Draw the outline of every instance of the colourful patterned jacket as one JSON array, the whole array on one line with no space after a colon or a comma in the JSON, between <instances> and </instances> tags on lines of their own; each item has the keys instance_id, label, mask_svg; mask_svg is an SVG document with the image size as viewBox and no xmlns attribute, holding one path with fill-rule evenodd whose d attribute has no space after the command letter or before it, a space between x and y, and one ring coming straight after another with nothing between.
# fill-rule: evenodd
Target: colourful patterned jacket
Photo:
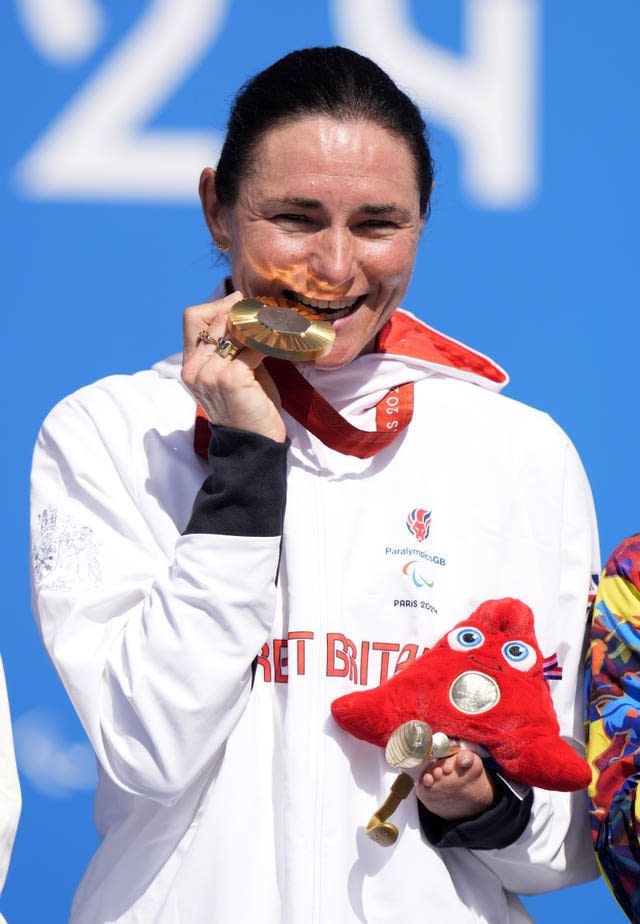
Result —
<instances>
[{"instance_id":1,"label":"colourful patterned jacket","mask_svg":"<svg viewBox=\"0 0 640 924\"><path fill-rule=\"evenodd\" d=\"M593 768L593 780L589 790L591 801L591 825L594 845L603 874L621 907L632 921L640 923L640 798L638 794L638 782L640 778L640 533L626 539L617 546L605 566L595 600L587 667L587 693L589 729L587 756Z\"/></svg>"}]
</instances>

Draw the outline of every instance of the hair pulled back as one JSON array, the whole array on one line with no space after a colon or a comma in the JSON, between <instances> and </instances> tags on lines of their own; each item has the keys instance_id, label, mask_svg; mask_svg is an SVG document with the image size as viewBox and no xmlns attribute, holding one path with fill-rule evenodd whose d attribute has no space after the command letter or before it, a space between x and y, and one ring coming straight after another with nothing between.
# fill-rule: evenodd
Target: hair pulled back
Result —
<instances>
[{"instance_id":1,"label":"hair pulled back","mask_svg":"<svg viewBox=\"0 0 640 924\"><path fill-rule=\"evenodd\" d=\"M251 171L253 158L258 145L268 130L305 117L321 115L344 121L363 121L376 124L407 143L414 161L422 215L427 216L433 177L433 163L428 143L426 126L418 108L378 65L366 57L340 46L306 48L291 52L251 78L242 86L234 100L227 127L227 133L217 168L215 186L218 201L224 205L234 205L237 199L241 182Z\"/></svg>"}]
</instances>

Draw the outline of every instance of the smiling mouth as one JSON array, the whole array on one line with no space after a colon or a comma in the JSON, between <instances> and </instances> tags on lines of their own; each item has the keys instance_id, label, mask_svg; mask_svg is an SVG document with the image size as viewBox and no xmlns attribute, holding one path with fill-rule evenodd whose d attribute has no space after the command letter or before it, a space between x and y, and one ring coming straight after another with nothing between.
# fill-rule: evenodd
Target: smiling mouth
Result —
<instances>
[{"instance_id":1,"label":"smiling mouth","mask_svg":"<svg viewBox=\"0 0 640 924\"><path fill-rule=\"evenodd\" d=\"M485 669L501 672L502 668L500 664L494 663L490 661L484 660L474 655L470 655L468 659L472 661L477 664L478 664Z\"/></svg>"},{"instance_id":2,"label":"smiling mouth","mask_svg":"<svg viewBox=\"0 0 640 924\"><path fill-rule=\"evenodd\" d=\"M329 300L308 298L290 290L286 290L282 293L286 298L312 310L323 317L326 321L334 321L348 316L356 311L363 303L366 296L363 295L351 300L341 299L337 299Z\"/></svg>"}]
</instances>

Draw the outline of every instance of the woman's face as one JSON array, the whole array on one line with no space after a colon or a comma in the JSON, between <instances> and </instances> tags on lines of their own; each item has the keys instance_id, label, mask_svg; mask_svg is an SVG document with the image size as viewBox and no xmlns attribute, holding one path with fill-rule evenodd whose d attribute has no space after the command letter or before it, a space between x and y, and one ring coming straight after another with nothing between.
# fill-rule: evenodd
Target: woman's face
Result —
<instances>
[{"instance_id":1,"label":"woman's face","mask_svg":"<svg viewBox=\"0 0 640 924\"><path fill-rule=\"evenodd\" d=\"M423 224L413 159L406 143L379 126L365 122L343 122L320 116L301 119L270 130L257 148L252 171L242 180L237 202L232 207L220 206L215 199L213 170L204 171L200 189L208 224L214 236L230 240L233 284L247 297L264 295L293 297L332 323L337 336L330 352L316 362L317 367L336 368L373 349L375 336L401 300L408 285Z\"/></svg>"}]
</instances>

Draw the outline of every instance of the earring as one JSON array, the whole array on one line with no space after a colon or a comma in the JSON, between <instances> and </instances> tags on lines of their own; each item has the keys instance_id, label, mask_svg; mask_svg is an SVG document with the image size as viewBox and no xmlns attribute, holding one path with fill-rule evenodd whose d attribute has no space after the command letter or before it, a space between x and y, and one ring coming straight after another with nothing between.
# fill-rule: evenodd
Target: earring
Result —
<instances>
[{"instance_id":1,"label":"earring","mask_svg":"<svg viewBox=\"0 0 640 924\"><path fill-rule=\"evenodd\" d=\"M224 254L230 252L231 248L230 240L224 239L218 240L214 239L215 245L220 252Z\"/></svg>"}]
</instances>

